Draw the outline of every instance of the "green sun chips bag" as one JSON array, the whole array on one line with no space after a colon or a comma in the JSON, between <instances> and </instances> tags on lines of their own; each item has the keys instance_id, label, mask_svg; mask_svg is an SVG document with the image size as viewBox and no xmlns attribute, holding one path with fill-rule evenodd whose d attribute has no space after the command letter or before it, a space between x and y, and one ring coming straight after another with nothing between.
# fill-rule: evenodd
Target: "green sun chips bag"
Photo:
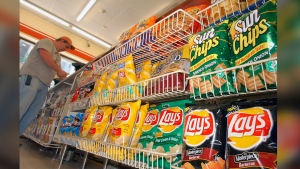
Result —
<instances>
[{"instance_id":1,"label":"green sun chips bag","mask_svg":"<svg viewBox=\"0 0 300 169\"><path fill-rule=\"evenodd\" d=\"M216 26L209 28L189 37L190 59L191 63L190 72L190 77L197 75L200 75L208 73L225 69L230 67L230 47L228 33L228 20L226 20ZM232 75L231 71L221 71L219 72L208 75L202 76L199 78L194 78L190 80L191 92L195 94L195 97L205 98L211 96L216 96L235 92L234 88L232 84Z\"/></svg>"}]
</instances>

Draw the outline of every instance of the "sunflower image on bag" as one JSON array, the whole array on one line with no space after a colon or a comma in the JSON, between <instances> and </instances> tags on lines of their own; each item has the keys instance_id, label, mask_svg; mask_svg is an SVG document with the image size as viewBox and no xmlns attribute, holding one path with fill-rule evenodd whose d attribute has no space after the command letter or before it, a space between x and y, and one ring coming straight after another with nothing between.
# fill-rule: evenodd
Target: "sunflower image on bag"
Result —
<instances>
[{"instance_id":1,"label":"sunflower image on bag","mask_svg":"<svg viewBox=\"0 0 300 169\"><path fill-rule=\"evenodd\" d=\"M232 43L232 50L233 64L236 66L242 65L247 63L251 63L273 57L277 57L277 7L274 1L269 1L259 8L254 10L247 14L243 15L239 17L232 17L229 25L230 31L230 40ZM252 66L248 66L243 69L236 69L234 79L234 83L240 92L253 91L267 88L269 89L277 87L277 59L259 64L255 64Z\"/></svg>"},{"instance_id":2,"label":"sunflower image on bag","mask_svg":"<svg viewBox=\"0 0 300 169\"><path fill-rule=\"evenodd\" d=\"M199 97L201 98L206 97L226 94L235 93L235 90L232 84L232 71L221 71L230 67L230 44L228 40L228 19L215 26L207 29L201 32L196 34L189 37L190 59L191 63L190 72L190 77L198 75L202 75L216 71L220 71L220 72L191 79L190 82L191 92L195 94L195 97Z\"/></svg>"}]
</instances>

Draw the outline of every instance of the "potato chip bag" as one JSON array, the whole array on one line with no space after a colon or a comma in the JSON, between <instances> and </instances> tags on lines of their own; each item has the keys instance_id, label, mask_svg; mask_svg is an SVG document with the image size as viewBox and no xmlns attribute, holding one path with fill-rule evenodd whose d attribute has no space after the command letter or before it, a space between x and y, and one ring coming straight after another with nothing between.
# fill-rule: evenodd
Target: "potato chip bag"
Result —
<instances>
[{"instance_id":1,"label":"potato chip bag","mask_svg":"<svg viewBox=\"0 0 300 169\"><path fill-rule=\"evenodd\" d=\"M137 78L136 78L134 62L132 54L131 54L126 57L118 62L118 75L119 87L126 86L124 85L132 84L137 82Z\"/></svg>"},{"instance_id":2,"label":"potato chip bag","mask_svg":"<svg viewBox=\"0 0 300 169\"><path fill-rule=\"evenodd\" d=\"M80 132L80 129L82 124L84 113L77 113L74 119L74 121L72 125L73 126L72 133L73 136L79 136Z\"/></svg>"},{"instance_id":3,"label":"potato chip bag","mask_svg":"<svg viewBox=\"0 0 300 169\"><path fill-rule=\"evenodd\" d=\"M109 140L111 143L123 146L129 146L130 140L134 127L138 111L139 111L141 103L141 100L139 100L135 102L125 102L120 105L116 114L115 119L114 117L113 127L109 136ZM123 151L125 150L116 150L116 153L119 160L124 160L126 156L126 152ZM110 151L112 150L107 150Z\"/></svg>"},{"instance_id":4,"label":"potato chip bag","mask_svg":"<svg viewBox=\"0 0 300 169\"><path fill-rule=\"evenodd\" d=\"M118 110L118 107L117 107L113 109L112 112L112 113L109 118L108 126L105 132L105 135L103 139L103 142L111 142L109 135L110 135L111 131L113 128L113 122L115 121L113 121ZM109 153L109 149L106 147L101 147L101 151L105 152L106 153L108 154L106 155L110 155Z\"/></svg>"},{"instance_id":5,"label":"potato chip bag","mask_svg":"<svg viewBox=\"0 0 300 169\"><path fill-rule=\"evenodd\" d=\"M131 54L126 57L118 62L118 75L119 87L120 87L132 84L137 82L137 78L136 76L134 63L132 54ZM126 99L130 99L134 96L136 95L135 88L134 90L132 86L128 86L125 88L120 88L116 91L117 93L116 99L119 101Z\"/></svg>"},{"instance_id":6,"label":"potato chip bag","mask_svg":"<svg viewBox=\"0 0 300 169\"><path fill-rule=\"evenodd\" d=\"M125 102L120 105L116 114L113 124L113 128L110 134L110 141L115 144L120 145L127 146L129 145L130 137L132 133L136 118L141 104L141 100L139 100L135 102Z\"/></svg>"},{"instance_id":7,"label":"potato chip bag","mask_svg":"<svg viewBox=\"0 0 300 169\"><path fill-rule=\"evenodd\" d=\"M226 157L225 153L226 145L226 134L227 124L226 117L228 104L217 105L201 105L197 105L191 106L189 111L186 113L184 123L184 148L182 154L183 167L184 166L190 165L194 168L212 168L213 165L220 169L224 169Z\"/></svg>"},{"instance_id":8,"label":"potato chip bag","mask_svg":"<svg viewBox=\"0 0 300 169\"><path fill-rule=\"evenodd\" d=\"M156 20L156 15L154 15L144 20L139 23L138 24L132 36L133 37L143 32L150 27L155 24Z\"/></svg>"},{"instance_id":9,"label":"potato chip bag","mask_svg":"<svg viewBox=\"0 0 300 169\"><path fill-rule=\"evenodd\" d=\"M152 61L148 60L146 61L141 64L137 66L136 71L137 80L138 82L150 79L151 77L151 69L152 67L151 62ZM145 87L149 83L145 82L141 82L143 83L139 83L138 87L138 91L137 96L142 96L143 92L144 94Z\"/></svg>"},{"instance_id":10,"label":"potato chip bag","mask_svg":"<svg viewBox=\"0 0 300 169\"><path fill-rule=\"evenodd\" d=\"M239 17L233 17L229 25L230 31L230 40L232 43L232 56L235 67L236 66L242 65L247 63L251 63L273 57L277 57L277 5L271 1L268 1L261 7ZM273 60L260 64L256 64L252 66L245 67L244 69L236 69L234 78L234 82L240 92L253 91L267 88L272 89L277 87L277 60Z\"/></svg>"},{"instance_id":11,"label":"potato chip bag","mask_svg":"<svg viewBox=\"0 0 300 169\"><path fill-rule=\"evenodd\" d=\"M105 87L106 82L108 74L107 69L109 69L109 67L103 69L106 69L104 70L102 75L101 75L99 79L97 79L95 85L94 89L94 93L91 99L94 104L100 104L100 100L102 99L101 95Z\"/></svg>"},{"instance_id":12,"label":"potato chip bag","mask_svg":"<svg viewBox=\"0 0 300 169\"><path fill-rule=\"evenodd\" d=\"M128 30L122 33L120 37L119 38L119 43L122 44L123 44L131 38L133 33L134 33L136 28L138 24L136 24Z\"/></svg>"},{"instance_id":13,"label":"potato chip bag","mask_svg":"<svg viewBox=\"0 0 300 169\"><path fill-rule=\"evenodd\" d=\"M150 105L145 119L144 124L142 128L142 133L138 142L137 147L139 149L150 150L151 152L155 137L156 130L157 132L157 127L159 119L159 113L161 109L161 107L160 105L156 105L152 104L154 105ZM136 155L135 160L136 161L140 163L142 165L146 167L148 162L149 162L149 154L141 152L141 153Z\"/></svg>"},{"instance_id":14,"label":"potato chip bag","mask_svg":"<svg viewBox=\"0 0 300 169\"><path fill-rule=\"evenodd\" d=\"M119 64L115 63L108 68L107 73L107 79L106 79L104 88L102 93L100 97L100 102L103 103L111 102L113 101L114 93L113 95L112 90L116 88L118 85L118 65Z\"/></svg>"},{"instance_id":15,"label":"potato chip bag","mask_svg":"<svg viewBox=\"0 0 300 169\"><path fill-rule=\"evenodd\" d=\"M184 125L184 115L187 110L185 104L193 104L193 100L189 99L184 99L186 100L181 100L169 102L161 103L162 109L160 112L158 124L158 128L155 135L154 144L151 150L155 152L166 153L178 153L177 155L170 157L165 157L161 158L160 156L154 156L150 156L148 167L160 168L164 167L165 168L170 168L170 165L176 163L181 163L182 142Z\"/></svg>"},{"instance_id":16,"label":"potato chip bag","mask_svg":"<svg viewBox=\"0 0 300 169\"><path fill-rule=\"evenodd\" d=\"M146 104L141 106L141 107L137 115L136 122L135 120L135 125L133 131L132 136L129 143L130 143L129 146L133 148L137 148L138 142L142 133L142 129L148 112L149 105L148 103ZM128 155L128 159L133 160L134 158L134 151L130 151L129 149Z\"/></svg>"},{"instance_id":17,"label":"potato chip bag","mask_svg":"<svg viewBox=\"0 0 300 169\"><path fill-rule=\"evenodd\" d=\"M278 159L277 148L277 98L267 98L269 99L251 100L242 100L233 102L227 109L228 113L226 117L227 119L227 151L226 149L227 157L226 163L228 169L244 168L247 169L261 168L276 169L278 168L277 163Z\"/></svg>"},{"instance_id":18,"label":"potato chip bag","mask_svg":"<svg viewBox=\"0 0 300 169\"><path fill-rule=\"evenodd\" d=\"M80 130L80 137L86 137L88 134L90 127L91 127L94 116L94 115L98 109L98 106L96 105L94 105L92 106L87 109L86 110L84 114L83 120Z\"/></svg>"},{"instance_id":19,"label":"potato chip bag","mask_svg":"<svg viewBox=\"0 0 300 169\"><path fill-rule=\"evenodd\" d=\"M189 37L190 59L191 63L190 72L190 77L197 75L200 75L228 68L231 66L230 63L231 59L230 54L230 46L229 39L227 31L228 27L228 20L226 20L215 27L211 27ZM204 76L190 80L191 91L192 91L194 97L206 98L212 96L217 96L236 92L233 86L232 71L225 71Z\"/></svg>"},{"instance_id":20,"label":"potato chip bag","mask_svg":"<svg viewBox=\"0 0 300 169\"><path fill-rule=\"evenodd\" d=\"M109 123L109 119L111 114L112 114L112 107L108 106L102 106L101 108L100 106L94 116L93 121L92 119L92 124L88 133L87 138L98 141L102 141L105 134L106 129Z\"/></svg>"},{"instance_id":21,"label":"potato chip bag","mask_svg":"<svg viewBox=\"0 0 300 169\"><path fill-rule=\"evenodd\" d=\"M201 4L203 5L194 6L187 8L184 11L186 12L194 18L189 17L191 16L179 16L181 17L185 17L179 20L181 21L182 20L184 21L184 25L183 29L186 31L187 31L192 34L194 34L201 31L201 27L199 23L199 22L196 21L192 19L195 18L198 20L199 20L199 16L197 14L201 11L207 7L208 7L208 4ZM210 10L208 10L207 13L203 14L205 16L202 16L207 18L210 14Z\"/></svg>"},{"instance_id":22,"label":"potato chip bag","mask_svg":"<svg viewBox=\"0 0 300 169\"><path fill-rule=\"evenodd\" d=\"M209 23L212 25L214 25L218 23L227 18L241 14L241 8L239 0L211 0L211 4L215 6L212 6L211 9L211 13L209 19Z\"/></svg>"}]
</instances>

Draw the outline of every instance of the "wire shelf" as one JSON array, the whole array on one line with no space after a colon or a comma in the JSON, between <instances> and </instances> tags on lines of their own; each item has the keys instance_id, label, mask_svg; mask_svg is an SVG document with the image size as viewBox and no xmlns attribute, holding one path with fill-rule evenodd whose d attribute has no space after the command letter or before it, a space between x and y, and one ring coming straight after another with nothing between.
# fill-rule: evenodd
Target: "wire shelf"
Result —
<instances>
[{"instance_id":1,"label":"wire shelf","mask_svg":"<svg viewBox=\"0 0 300 169\"><path fill-rule=\"evenodd\" d=\"M201 24L201 30L208 28L215 25L224 20L230 18L234 16L238 16L249 12L252 11L268 1L269 0L217 0L208 7L202 10L197 13L197 16L199 16L199 20Z\"/></svg>"},{"instance_id":2,"label":"wire shelf","mask_svg":"<svg viewBox=\"0 0 300 169\"><path fill-rule=\"evenodd\" d=\"M187 44L187 37L197 32L197 28L196 30L195 25L200 25L200 22L182 9L177 10L160 21L156 23L143 32L137 35L129 40L125 43L117 47L111 52L102 57L97 61L97 65L104 67L115 62L132 53L136 66L146 60L152 60L152 62L156 62L164 59L167 54Z\"/></svg>"},{"instance_id":3,"label":"wire shelf","mask_svg":"<svg viewBox=\"0 0 300 169\"><path fill-rule=\"evenodd\" d=\"M144 157L148 157L151 159L159 159L159 158L168 160L172 163L177 157L176 156L181 154L181 152L175 153L162 153L150 151L148 150L135 148L109 143L97 141L87 139L78 137L59 135L59 139L61 143L69 145L74 146L78 149L87 152L118 162L132 167L141 168L147 168L151 169L155 168L165 168L163 163L159 164L158 162L155 166L155 163L147 164ZM177 166L178 164L174 163L172 166ZM166 168L172 168L171 167Z\"/></svg>"},{"instance_id":4,"label":"wire shelf","mask_svg":"<svg viewBox=\"0 0 300 169\"><path fill-rule=\"evenodd\" d=\"M111 91L103 91L98 95L93 95L91 98L91 105L117 105L123 102L130 101L134 101L139 99L143 101L149 102L150 101L154 102L166 100L170 99L175 97L188 96L189 91L186 91L187 87L187 81L188 73L184 71L178 71L169 73L159 76L146 80L142 81L129 85L117 88Z\"/></svg>"},{"instance_id":5,"label":"wire shelf","mask_svg":"<svg viewBox=\"0 0 300 169\"><path fill-rule=\"evenodd\" d=\"M188 78L190 87L191 97L197 100L202 100L219 98L233 96L237 96L246 94L261 93L266 92L277 91L277 57L272 57L272 58L233 67L200 75L194 76ZM215 88L223 85L228 90L223 90L220 88ZM266 65L270 66L272 68L271 72L267 70ZM230 89L230 85L234 86ZM233 80L229 81L231 77ZM219 76L223 76L222 78Z\"/></svg>"}]
</instances>

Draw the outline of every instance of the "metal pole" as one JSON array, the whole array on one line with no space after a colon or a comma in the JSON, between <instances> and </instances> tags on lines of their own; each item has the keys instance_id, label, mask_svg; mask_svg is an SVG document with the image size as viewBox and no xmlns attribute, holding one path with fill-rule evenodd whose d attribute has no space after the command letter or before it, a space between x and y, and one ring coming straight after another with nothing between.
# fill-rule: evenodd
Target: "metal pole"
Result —
<instances>
[{"instance_id":1,"label":"metal pole","mask_svg":"<svg viewBox=\"0 0 300 169\"><path fill-rule=\"evenodd\" d=\"M110 159L106 158L105 159L103 165L103 169L107 169L108 161Z\"/></svg>"},{"instance_id":2,"label":"metal pole","mask_svg":"<svg viewBox=\"0 0 300 169\"><path fill-rule=\"evenodd\" d=\"M85 167L88 156L88 152L85 152L83 162L82 169L86 168Z\"/></svg>"},{"instance_id":3,"label":"metal pole","mask_svg":"<svg viewBox=\"0 0 300 169\"><path fill-rule=\"evenodd\" d=\"M60 169L61 166L64 159L65 154L67 149L67 145L65 143L63 146L63 151L61 156L60 163L58 169Z\"/></svg>"}]
</instances>

